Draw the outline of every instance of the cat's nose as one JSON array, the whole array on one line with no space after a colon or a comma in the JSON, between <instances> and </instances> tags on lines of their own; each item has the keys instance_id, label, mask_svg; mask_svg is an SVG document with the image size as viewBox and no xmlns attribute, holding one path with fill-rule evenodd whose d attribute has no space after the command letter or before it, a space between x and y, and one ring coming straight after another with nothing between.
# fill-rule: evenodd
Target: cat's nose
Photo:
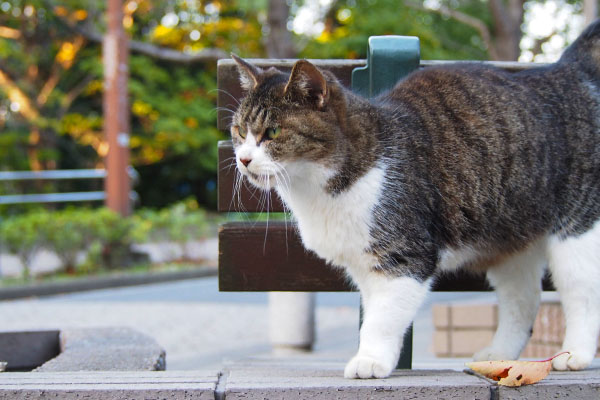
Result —
<instances>
[{"instance_id":1,"label":"cat's nose","mask_svg":"<svg viewBox=\"0 0 600 400\"><path fill-rule=\"evenodd\" d=\"M240 158L240 162L245 166L248 167L248 166L252 160L249 158Z\"/></svg>"}]
</instances>

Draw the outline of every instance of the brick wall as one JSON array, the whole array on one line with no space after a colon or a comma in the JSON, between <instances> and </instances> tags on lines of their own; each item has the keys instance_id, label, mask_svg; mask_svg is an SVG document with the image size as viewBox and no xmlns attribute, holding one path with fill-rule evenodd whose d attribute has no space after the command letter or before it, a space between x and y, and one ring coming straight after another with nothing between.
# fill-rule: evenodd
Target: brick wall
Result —
<instances>
[{"instance_id":1,"label":"brick wall","mask_svg":"<svg viewBox=\"0 0 600 400\"><path fill-rule=\"evenodd\" d=\"M497 305L453 305L439 304L433 306L433 320L435 329L433 340L433 349L436 357L470 357L479 350L490 344L497 325ZM548 358L560 350L565 328L563 315L560 303L547 302L541 304L534 326L532 337L520 357L529 358ZM599 357L600 353L595 356Z\"/></svg>"}]
</instances>

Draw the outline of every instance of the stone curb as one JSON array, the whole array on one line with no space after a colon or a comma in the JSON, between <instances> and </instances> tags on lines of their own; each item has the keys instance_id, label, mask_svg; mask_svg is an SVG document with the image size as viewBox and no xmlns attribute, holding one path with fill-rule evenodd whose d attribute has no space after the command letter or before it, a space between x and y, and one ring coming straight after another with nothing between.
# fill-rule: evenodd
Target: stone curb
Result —
<instances>
[{"instance_id":1,"label":"stone curb","mask_svg":"<svg viewBox=\"0 0 600 400\"><path fill-rule=\"evenodd\" d=\"M0 287L0 300L10 300L29 297L35 297L77 292L83 291L141 285L173 281L206 277L218 275L216 267L201 267L201 268L182 271L139 274L122 274L99 277L88 277L66 282L51 282L10 287Z\"/></svg>"},{"instance_id":2,"label":"stone curb","mask_svg":"<svg viewBox=\"0 0 600 400\"><path fill-rule=\"evenodd\" d=\"M294 360L262 361L233 362L222 372L213 370L201 371L129 372L131 371L108 372L104 371L48 373L0 373L0 399L27 399L60 398L65 400L86 398L90 400L123 398L132 399L158 398L173 399L306 399L396 399L400 398L457 400L462 399L544 399L555 398L600 399L600 370L594 369L578 372L552 373L544 380L536 384L517 388L498 387L495 383L462 372L443 370L416 370L396 371L389 379L347 380L342 377L343 363L327 361L302 361Z\"/></svg>"},{"instance_id":3,"label":"stone curb","mask_svg":"<svg viewBox=\"0 0 600 400\"><path fill-rule=\"evenodd\" d=\"M165 350L152 338L134 329L127 327L103 327L99 328L72 328L59 331L16 331L0 332L0 360L7 362L6 368L10 371L56 372L65 371L161 371L166 369L166 357Z\"/></svg>"},{"instance_id":4,"label":"stone curb","mask_svg":"<svg viewBox=\"0 0 600 400\"><path fill-rule=\"evenodd\" d=\"M60 353L33 371L36 372L87 371L164 371L166 367L166 357L165 350L152 338L131 328L122 327L106 328L68 329L60 330Z\"/></svg>"},{"instance_id":5,"label":"stone curb","mask_svg":"<svg viewBox=\"0 0 600 400\"><path fill-rule=\"evenodd\" d=\"M213 400L219 375L218 371L202 371L138 372L122 371L108 372L92 371L90 372L27 372L0 373L0 400L33 399L90 400L105 400L126 399L130 400L167 399L173 400L188 399Z\"/></svg>"}]
</instances>

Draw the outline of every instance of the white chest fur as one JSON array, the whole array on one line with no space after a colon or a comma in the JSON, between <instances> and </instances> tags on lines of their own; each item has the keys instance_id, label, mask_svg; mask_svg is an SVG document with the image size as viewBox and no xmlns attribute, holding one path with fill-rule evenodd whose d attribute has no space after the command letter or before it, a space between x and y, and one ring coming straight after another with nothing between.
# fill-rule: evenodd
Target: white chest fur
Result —
<instances>
[{"instance_id":1,"label":"white chest fur","mask_svg":"<svg viewBox=\"0 0 600 400\"><path fill-rule=\"evenodd\" d=\"M297 221L300 233L304 246L334 265L348 268L355 273L373 266L376 262L375 257L364 252L370 243L370 230L373 220L373 209L380 196L384 175L384 169L377 167L372 169L357 181L347 190L335 196L326 193L323 189L328 174L326 170L304 165L301 174L291 174L289 191L278 188L279 194L289 207Z\"/></svg>"}]
</instances>

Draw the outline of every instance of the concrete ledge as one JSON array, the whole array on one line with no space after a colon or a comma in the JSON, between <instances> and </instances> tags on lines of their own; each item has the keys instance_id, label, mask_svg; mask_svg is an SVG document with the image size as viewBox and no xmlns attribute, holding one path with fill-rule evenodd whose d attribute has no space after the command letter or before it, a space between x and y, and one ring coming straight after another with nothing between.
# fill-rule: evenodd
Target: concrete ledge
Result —
<instances>
[{"instance_id":1,"label":"concrete ledge","mask_svg":"<svg viewBox=\"0 0 600 400\"><path fill-rule=\"evenodd\" d=\"M28 371L47 372L70 371L110 371L114 370L129 371L158 371L166 369L166 357L164 349L152 338L133 329L124 327L106 328L69 329L58 331L0 332L0 361L7 362L6 367L9 371Z\"/></svg>"},{"instance_id":2,"label":"concrete ledge","mask_svg":"<svg viewBox=\"0 0 600 400\"><path fill-rule=\"evenodd\" d=\"M582 371L560 372L551 372L549 376L536 384L526 386L516 389L504 387L499 387L499 398L515 400L520 399L550 399L557 398L561 399L594 400L600 399L600 368L594 368Z\"/></svg>"},{"instance_id":3,"label":"concrete ledge","mask_svg":"<svg viewBox=\"0 0 600 400\"><path fill-rule=\"evenodd\" d=\"M386 379L352 380L343 378L344 363L313 361L312 362L287 360L282 362L264 361L250 361L233 364L225 369L220 386L226 399L299 399L306 398L329 399L393 399L403 398L426 399L491 399L491 384L477 377L456 371L442 370L396 370L391 377Z\"/></svg>"},{"instance_id":4,"label":"concrete ledge","mask_svg":"<svg viewBox=\"0 0 600 400\"><path fill-rule=\"evenodd\" d=\"M161 371L166 369L165 351L151 337L129 328L96 328L94 329L73 329L60 331L60 354L34 370L38 372L79 371Z\"/></svg>"},{"instance_id":5,"label":"concrete ledge","mask_svg":"<svg viewBox=\"0 0 600 400\"><path fill-rule=\"evenodd\" d=\"M134 400L157 399L168 399L172 400L189 399L213 400L219 375L217 371L169 372L71 372L49 373L36 372L28 373L0 373L0 400L37 399L52 399L71 400L84 398L90 400L108 400L123 399Z\"/></svg>"},{"instance_id":6,"label":"concrete ledge","mask_svg":"<svg viewBox=\"0 0 600 400\"><path fill-rule=\"evenodd\" d=\"M443 370L418 370L396 371L389 379L357 380L347 380L342 377L344 363L309 359L294 359L276 360L262 359L236 362L227 365L223 371L178 371L144 372L117 371L109 372L64 372L0 373L0 399L34 399L57 398L68 400L86 398L90 400L137 399L157 398L166 399L302 399L306 398L325 399L396 399L400 398L457 400L462 399L544 399L557 398L600 399L600 368L577 372L553 372L544 380L536 384L517 388L498 387L496 383L487 379L457 371Z\"/></svg>"}]
</instances>

